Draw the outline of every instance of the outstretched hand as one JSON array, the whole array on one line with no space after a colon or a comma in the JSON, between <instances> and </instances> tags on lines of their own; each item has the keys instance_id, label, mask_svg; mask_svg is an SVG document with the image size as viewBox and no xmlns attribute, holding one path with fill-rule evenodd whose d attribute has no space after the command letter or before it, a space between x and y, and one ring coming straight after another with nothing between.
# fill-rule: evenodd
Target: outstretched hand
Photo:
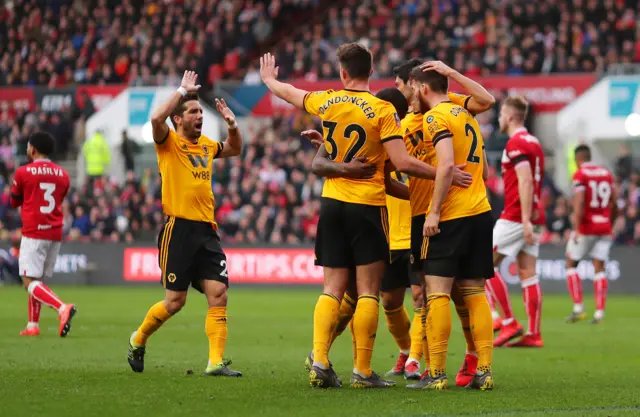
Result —
<instances>
[{"instance_id":1,"label":"outstretched hand","mask_svg":"<svg viewBox=\"0 0 640 417\"><path fill-rule=\"evenodd\" d=\"M233 125L235 122L235 115L231 109L227 106L225 100L216 98L215 100L216 108L217 110L226 121L228 125Z\"/></svg>"},{"instance_id":2,"label":"outstretched hand","mask_svg":"<svg viewBox=\"0 0 640 417\"><path fill-rule=\"evenodd\" d=\"M315 130L311 129L312 130L306 130L302 132L301 131L301 135L309 139L314 146L318 149L324 143L324 139L322 134L319 132Z\"/></svg>"},{"instance_id":3,"label":"outstretched hand","mask_svg":"<svg viewBox=\"0 0 640 417\"><path fill-rule=\"evenodd\" d=\"M198 76L194 71L185 71L183 77L181 84L181 87L185 89L189 93L197 92L201 87L202 85L196 84Z\"/></svg>"},{"instance_id":4,"label":"outstretched hand","mask_svg":"<svg viewBox=\"0 0 640 417\"><path fill-rule=\"evenodd\" d=\"M279 68L275 63L275 57L271 53L267 53L262 57L260 59L260 74L262 79L265 83L269 80L277 79Z\"/></svg>"}]
</instances>

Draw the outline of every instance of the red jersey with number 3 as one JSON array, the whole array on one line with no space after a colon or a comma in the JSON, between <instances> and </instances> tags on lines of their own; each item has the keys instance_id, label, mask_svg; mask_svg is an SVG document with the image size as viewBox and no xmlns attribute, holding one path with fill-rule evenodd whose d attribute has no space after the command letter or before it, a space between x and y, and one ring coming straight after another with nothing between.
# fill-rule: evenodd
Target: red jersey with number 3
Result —
<instances>
[{"instance_id":1,"label":"red jersey with number 3","mask_svg":"<svg viewBox=\"0 0 640 417\"><path fill-rule=\"evenodd\" d=\"M22 206L21 216L23 225L22 232L23 236L35 239L58 241L62 241L63 217L61 206L62 202L69 190L70 182L67 172L61 167L47 159L40 159L17 169L11 190L11 203L12 207Z\"/></svg>"},{"instance_id":2,"label":"red jersey with number 3","mask_svg":"<svg viewBox=\"0 0 640 417\"><path fill-rule=\"evenodd\" d=\"M584 210L584 214L578 228L578 233L586 235L608 235L612 233L611 214L611 204L616 204L611 199L613 195L613 175L605 168L592 163L583 163L575 173L573 179L573 185L574 191L585 191Z\"/></svg>"},{"instance_id":3,"label":"red jersey with number 3","mask_svg":"<svg viewBox=\"0 0 640 417\"><path fill-rule=\"evenodd\" d=\"M533 136L524 128L517 129L507 142L501 161L504 186L504 194L505 204L501 219L522 223L521 207L516 168L524 165L530 167L533 181L533 200L531 222L535 225L545 225L545 214L541 202L542 176L544 172L544 152L537 138Z\"/></svg>"}]
</instances>

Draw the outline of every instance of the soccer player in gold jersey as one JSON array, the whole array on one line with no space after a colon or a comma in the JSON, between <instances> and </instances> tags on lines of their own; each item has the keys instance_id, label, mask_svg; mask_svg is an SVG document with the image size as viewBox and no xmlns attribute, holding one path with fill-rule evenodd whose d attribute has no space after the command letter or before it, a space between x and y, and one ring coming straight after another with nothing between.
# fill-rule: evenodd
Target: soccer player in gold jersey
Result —
<instances>
[{"instance_id":1,"label":"soccer player in gold jersey","mask_svg":"<svg viewBox=\"0 0 640 417\"><path fill-rule=\"evenodd\" d=\"M415 57L394 68L396 86L404 95L410 105L410 111L401 123L406 148L411 155L427 163L431 163L435 156L435 149L424 142L423 123L423 114L419 111L420 106L409 80L410 71L426 61ZM412 259L413 273L419 276L422 283L423 261L420 256L423 242L423 227L427 210L433 194L434 182L414 178L409 185L412 217L411 234ZM430 62L430 67L457 82L469 95L463 95L449 92L448 97L453 103L462 106L474 115L487 111L494 105L495 100L491 94L478 83L461 74L439 61ZM467 342L467 350L464 361L456 377L456 386L466 386L476 373L477 355L471 334L469 320L469 313L459 289L455 285L452 296ZM418 326L418 313L426 315L426 310L423 305L422 291L413 290L415 314L411 330L413 336L420 330L424 336L424 328ZM412 337L411 354L406 364L418 359L416 353L419 347L415 345L419 339L417 335ZM428 372L429 365L428 344L421 344L425 350L423 355ZM483 174L487 173L486 168Z\"/></svg>"},{"instance_id":2,"label":"soccer player in gold jersey","mask_svg":"<svg viewBox=\"0 0 640 417\"><path fill-rule=\"evenodd\" d=\"M452 102L448 96L449 80L429 63L411 70L410 79L419 103L423 118L423 131L426 145L435 148L435 157L431 160L438 169L432 198L428 208L423 230L424 239L421 256L424 261L423 269L427 295L427 332L430 362L430 374L411 387L438 390L447 389L446 359L451 328L451 314L449 304L455 280L459 286L465 303L469 310L471 335L478 354L477 373L467 387L485 390L493 388L493 377L491 372L492 350L492 317L484 291L484 281L492 276L492 220L483 177L486 162L483 154L484 144L478 123L467 109ZM473 175L472 185L467 190L450 186L454 166L466 162L465 170Z\"/></svg>"},{"instance_id":3,"label":"soccer player in gold jersey","mask_svg":"<svg viewBox=\"0 0 640 417\"><path fill-rule=\"evenodd\" d=\"M158 238L159 256L162 283L165 290L165 298L151 307L139 328L132 334L129 343L128 361L133 371L141 373L144 369L144 358L148 338L185 305L189 286L205 294L209 306L205 322L205 331L209 341L209 360L204 374L210 376L241 376L242 374L229 368L230 361L223 358L227 335L227 301L228 277L227 260L221 245L214 216L215 203L211 183L213 159L239 156L242 149L242 139L233 113L222 100L216 100L216 108L228 125L228 137L225 142L214 141L202 134L203 112L197 96L197 75L191 71L186 71L178 90L156 109L151 118L154 142L158 158L158 165L162 180L162 206L167 219ZM169 116L175 130L170 129L165 121Z\"/></svg>"},{"instance_id":4,"label":"soccer player in gold jersey","mask_svg":"<svg viewBox=\"0 0 640 417\"><path fill-rule=\"evenodd\" d=\"M391 104L377 98L369 92L369 80L373 72L372 53L361 44L349 43L340 46L336 52L340 67L340 77L345 89L337 91L308 92L277 80L278 69L273 56L268 54L261 58L261 76L266 86L276 95L297 107L321 118L325 137L325 145L331 160L348 163L355 157L366 157L368 162L376 166L376 172L371 179L328 178L324 184L315 250L316 264L323 266L325 276L323 294L319 297L314 314L314 361L310 374L310 384L315 387L339 387L338 379L330 365L328 357L329 347L338 318L340 304L350 279L350 267L355 266L358 297L353 320L353 325L357 348L357 358L351 378L352 388L383 388L391 386L370 369L378 322L379 292L388 256L388 219L386 207L384 168L387 155L398 171L425 178L434 178L433 168L409 156L401 140L400 119Z\"/></svg>"}]
</instances>

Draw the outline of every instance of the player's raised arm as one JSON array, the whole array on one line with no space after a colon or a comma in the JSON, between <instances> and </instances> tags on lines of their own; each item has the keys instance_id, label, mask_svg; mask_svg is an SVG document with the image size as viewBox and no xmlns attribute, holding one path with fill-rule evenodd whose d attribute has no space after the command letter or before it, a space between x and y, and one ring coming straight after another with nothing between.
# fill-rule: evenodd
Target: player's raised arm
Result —
<instances>
[{"instance_id":1,"label":"player's raised arm","mask_svg":"<svg viewBox=\"0 0 640 417\"><path fill-rule=\"evenodd\" d=\"M216 157L221 158L225 158L237 156L241 155L243 142L241 134L234 114L223 99L217 99L216 97L215 102L217 110L227 123L228 127L228 138L221 144L222 148L220 154Z\"/></svg>"},{"instance_id":2,"label":"player's raised arm","mask_svg":"<svg viewBox=\"0 0 640 417\"><path fill-rule=\"evenodd\" d=\"M12 186L10 192L10 204L12 208L16 208L22 205L23 201L23 192L20 171L19 169L14 176Z\"/></svg>"},{"instance_id":3,"label":"player's raised arm","mask_svg":"<svg viewBox=\"0 0 640 417\"><path fill-rule=\"evenodd\" d=\"M196 93L201 86L197 84L197 74L193 71L185 71L180 87L163 103L155 110L151 117L152 132L154 141L158 144L161 144L165 142L169 133L169 128L165 121L167 119L183 97L190 93Z\"/></svg>"},{"instance_id":4,"label":"player's raised arm","mask_svg":"<svg viewBox=\"0 0 640 417\"><path fill-rule=\"evenodd\" d=\"M260 71L261 77L268 89L278 97L286 101L300 109L305 110L304 101L307 91L297 88L290 84L278 81L277 78L279 68L275 64L275 58L272 54L268 53L260 58Z\"/></svg>"},{"instance_id":5,"label":"player's raised arm","mask_svg":"<svg viewBox=\"0 0 640 417\"><path fill-rule=\"evenodd\" d=\"M452 136L448 131L444 131L439 135L435 135L433 139L436 155L438 161L437 172L432 200L429 213L426 219L422 235L430 237L440 233L439 226L441 208L444 201L452 184L452 180L455 167L454 154Z\"/></svg>"},{"instance_id":6,"label":"player's raised arm","mask_svg":"<svg viewBox=\"0 0 640 417\"><path fill-rule=\"evenodd\" d=\"M301 135L309 138L312 143L319 148L312 162L312 172L316 175L329 178L342 177L358 179L368 179L374 177L376 170L376 166L372 164L367 164L365 158L355 158L347 163L337 163L329 159L329 153L323 143L323 138L321 133L314 130L306 130L301 133Z\"/></svg>"},{"instance_id":7,"label":"player's raised arm","mask_svg":"<svg viewBox=\"0 0 640 417\"><path fill-rule=\"evenodd\" d=\"M495 98L481 85L475 81L467 77L440 61L429 61L422 64L421 68L425 71L433 70L457 82L470 96L463 105L467 110L473 114L480 114L490 109L495 103Z\"/></svg>"}]
</instances>

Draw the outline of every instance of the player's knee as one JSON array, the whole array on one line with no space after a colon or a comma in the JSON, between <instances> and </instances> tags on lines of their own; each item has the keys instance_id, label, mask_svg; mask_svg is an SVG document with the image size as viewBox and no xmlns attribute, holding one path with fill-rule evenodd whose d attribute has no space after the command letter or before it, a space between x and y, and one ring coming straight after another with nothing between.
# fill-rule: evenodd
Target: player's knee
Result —
<instances>
[{"instance_id":1,"label":"player's knee","mask_svg":"<svg viewBox=\"0 0 640 417\"><path fill-rule=\"evenodd\" d=\"M422 286L412 285L411 288L412 293L412 297L414 308L421 308L424 304L424 291Z\"/></svg>"},{"instance_id":2,"label":"player's knee","mask_svg":"<svg viewBox=\"0 0 640 417\"><path fill-rule=\"evenodd\" d=\"M228 293L225 287L222 291L219 291L212 294L207 294L207 300L210 307L222 307L227 306L228 298Z\"/></svg>"},{"instance_id":3,"label":"player's knee","mask_svg":"<svg viewBox=\"0 0 640 417\"><path fill-rule=\"evenodd\" d=\"M567 269L576 268L578 264L579 263L573 260L568 257L566 259L566 267Z\"/></svg>"},{"instance_id":4,"label":"player's knee","mask_svg":"<svg viewBox=\"0 0 640 417\"><path fill-rule=\"evenodd\" d=\"M29 291L29 288L30 284L34 281L31 279L26 277L22 277L22 281L23 287L25 290L25 291Z\"/></svg>"},{"instance_id":5,"label":"player's knee","mask_svg":"<svg viewBox=\"0 0 640 417\"><path fill-rule=\"evenodd\" d=\"M388 292L382 292L381 297L383 308L386 310L395 310L403 305L404 297L404 288L402 291L396 290Z\"/></svg>"},{"instance_id":6,"label":"player's knee","mask_svg":"<svg viewBox=\"0 0 640 417\"><path fill-rule=\"evenodd\" d=\"M179 312L183 308L186 303L186 293L184 297L179 296L177 297L172 297L165 299L164 304L167 311L168 312L173 315Z\"/></svg>"},{"instance_id":7,"label":"player's knee","mask_svg":"<svg viewBox=\"0 0 640 417\"><path fill-rule=\"evenodd\" d=\"M593 263L594 267L594 271L597 273L605 272L605 262L601 260L595 260L594 258Z\"/></svg>"}]
</instances>

